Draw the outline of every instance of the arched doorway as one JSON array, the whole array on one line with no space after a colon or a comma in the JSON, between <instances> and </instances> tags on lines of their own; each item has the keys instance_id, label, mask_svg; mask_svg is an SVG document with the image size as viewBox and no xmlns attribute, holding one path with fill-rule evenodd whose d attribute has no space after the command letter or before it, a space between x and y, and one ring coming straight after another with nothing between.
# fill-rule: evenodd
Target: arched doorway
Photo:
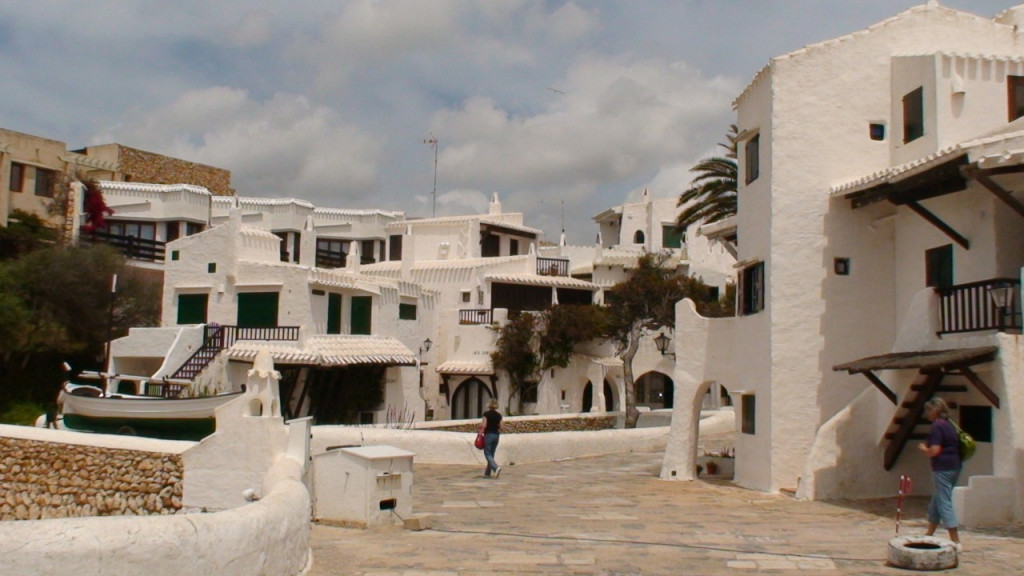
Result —
<instances>
[{"instance_id":1,"label":"arched doorway","mask_svg":"<svg viewBox=\"0 0 1024 576\"><path fill-rule=\"evenodd\" d=\"M452 398L451 407L451 419L472 419L481 418L488 402L492 397L490 390L481 380L474 377L462 382L456 390Z\"/></svg>"},{"instance_id":2,"label":"arched doorway","mask_svg":"<svg viewBox=\"0 0 1024 576\"><path fill-rule=\"evenodd\" d=\"M636 406L644 406L654 409L673 408L674 382L666 375L659 372L649 372L642 375L636 382Z\"/></svg>"},{"instance_id":3,"label":"arched doorway","mask_svg":"<svg viewBox=\"0 0 1024 576\"><path fill-rule=\"evenodd\" d=\"M593 387L592 382L588 381L583 391L581 406L582 412L588 412L592 409L593 399ZM613 389L609 382L605 380L603 390L605 402L605 412L611 412L615 410L615 401Z\"/></svg>"}]
</instances>

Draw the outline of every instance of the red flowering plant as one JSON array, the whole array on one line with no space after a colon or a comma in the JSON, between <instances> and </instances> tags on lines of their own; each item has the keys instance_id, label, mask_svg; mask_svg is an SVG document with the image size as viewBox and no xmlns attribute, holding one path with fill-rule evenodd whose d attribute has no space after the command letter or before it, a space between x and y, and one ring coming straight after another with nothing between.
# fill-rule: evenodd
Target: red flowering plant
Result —
<instances>
[{"instance_id":1,"label":"red flowering plant","mask_svg":"<svg viewBox=\"0 0 1024 576\"><path fill-rule=\"evenodd\" d=\"M105 227L106 222L105 220L106 216L114 214L114 210L107 206L104 200L101 187L95 180L90 179L86 179L81 181L84 187L84 196L83 211L87 218L87 222L81 227L82 231L88 232Z\"/></svg>"}]
</instances>

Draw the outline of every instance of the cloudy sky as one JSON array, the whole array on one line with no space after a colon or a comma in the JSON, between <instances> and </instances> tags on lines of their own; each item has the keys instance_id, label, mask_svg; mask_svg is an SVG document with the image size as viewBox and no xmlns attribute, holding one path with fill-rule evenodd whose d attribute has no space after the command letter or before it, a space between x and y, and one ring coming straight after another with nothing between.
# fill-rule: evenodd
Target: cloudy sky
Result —
<instances>
[{"instance_id":1,"label":"cloudy sky","mask_svg":"<svg viewBox=\"0 0 1024 576\"><path fill-rule=\"evenodd\" d=\"M497 192L506 211L520 211L553 241L564 224L570 243L592 243L597 229L590 218L608 207L636 199L646 187L654 197L675 197L690 181L689 166L714 151L732 120L731 101L770 57L869 26L925 0L293 0L288 2L265 0L0 0L0 127L65 141L70 148L113 142L229 169L239 195L305 198L320 206L401 210L411 217L485 212L491 194ZM941 4L990 18L1015 0L941 0ZM436 207L432 201L434 154L428 139L437 138Z\"/></svg>"}]
</instances>

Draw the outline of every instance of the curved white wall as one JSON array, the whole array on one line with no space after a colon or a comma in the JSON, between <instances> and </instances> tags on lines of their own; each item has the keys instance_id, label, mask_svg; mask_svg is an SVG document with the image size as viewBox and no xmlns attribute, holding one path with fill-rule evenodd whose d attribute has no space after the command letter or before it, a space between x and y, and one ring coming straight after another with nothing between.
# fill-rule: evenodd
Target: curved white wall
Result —
<instances>
[{"instance_id":1,"label":"curved white wall","mask_svg":"<svg viewBox=\"0 0 1024 576\"><path fill-rule=\"evenodd\" d=\"M0 523L0 554L3 574L32 574L38 576L107 576L145 574L149 576L175 576L193 574L289 576L303 572L309 560L310 504L308 491L301 481L302 465L288 456L279 460L268 474L265 487L266 497L259 501L239 508L212 514L188 514L160 517L97 517Z\"/></svg>"}]
</instances>

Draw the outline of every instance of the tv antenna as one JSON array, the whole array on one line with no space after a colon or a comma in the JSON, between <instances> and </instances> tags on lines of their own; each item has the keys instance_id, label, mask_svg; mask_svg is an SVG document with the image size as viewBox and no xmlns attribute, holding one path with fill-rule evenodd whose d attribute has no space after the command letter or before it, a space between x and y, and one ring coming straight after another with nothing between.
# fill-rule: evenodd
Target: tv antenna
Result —
<instances>
[{"instance_id":1,"label":"tv antenna","mask_svg":"<svg viewBox=\"0 0 1024 576\"><path fill-rule=\"evenodd\" d=\"M433 148L434 154L434 170L433 177L432 200L432 217L436 217L436 195L437 173L437 159L438 139L431 133L430 138L422 140L424 144L428 144Z\"/></svg>"}]
</instances>

